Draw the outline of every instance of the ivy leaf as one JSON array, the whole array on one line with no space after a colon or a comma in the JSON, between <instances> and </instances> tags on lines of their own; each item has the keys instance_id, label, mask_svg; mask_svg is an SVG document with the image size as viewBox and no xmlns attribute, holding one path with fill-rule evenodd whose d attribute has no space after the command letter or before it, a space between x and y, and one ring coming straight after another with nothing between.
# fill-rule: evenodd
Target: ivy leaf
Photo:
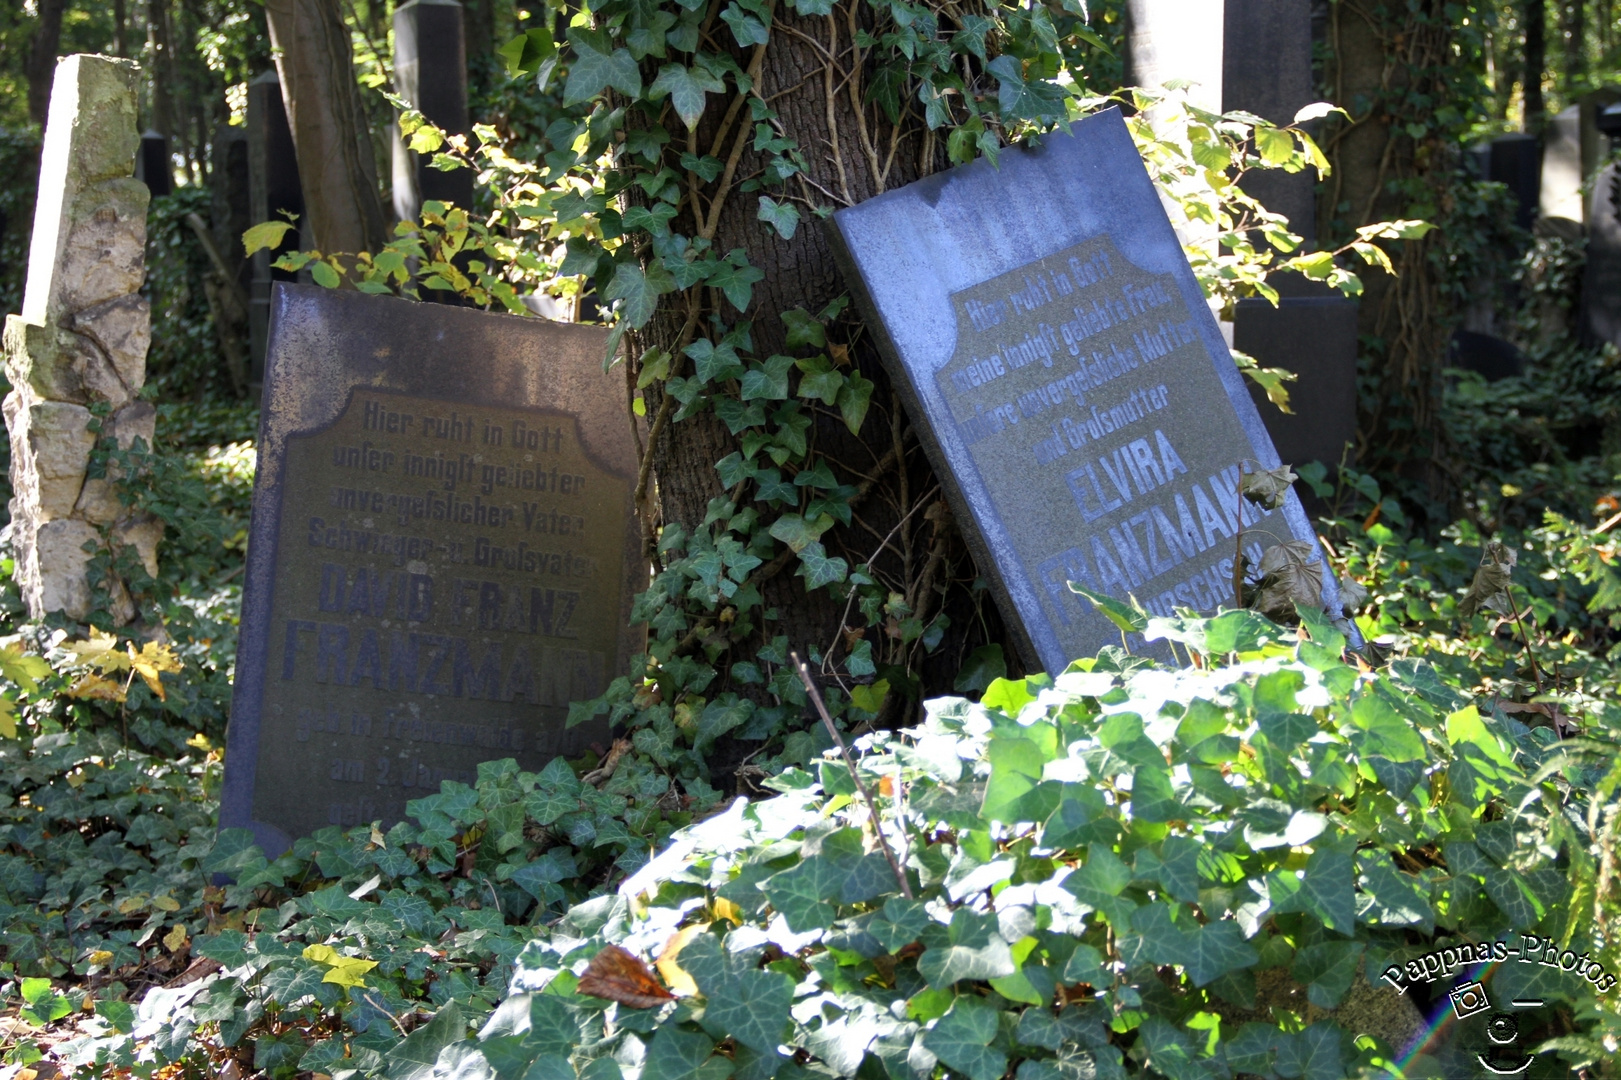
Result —
<instances>
[{"instance_id":1,"label":"ivy leaf","mask_svg":"<svg viewBox=\"0 0 1621 1080\"><path fill-rule=\"evenodd\" d=\"M305 958L328 968L322 981L344 987L365 987L364 974L377 966L377 962L360 958L345 956L329 945L313 944L306 947L302 954Z\"/></svg>"},{"instance_id":2,"label":"ivy leaf","mask_svg":"<svg viewBox=\"0 0 1621 1080\"><path fill-rule=\"evenodd\" d=\"M1091 602L1095 608L1124 633L1140 633L1147 629L1148 622L1146 614L1133 606L1102 593L1087 588L1072 580L1068 585L1071 590Z\"/></svg>"},{"instance_id":3,"label":"ivy leaf","mask_svg":"<svg viewBox=\"0 0 1621 1080\"><path fill-rule=\"evenodd\" d=\"M1185 932L1186 947L1183 965L1196 986L1204 986L1225 973L1253 966L1259 961L1259 955L1255 948L1247 941L1237 923L1229 919L1222 919L1201 926L1196 930Z\"/></svg>"},{"instance_id":4,"label":"ivy leaf","mask_svg":"<svg viewBox=\"0 0 1621 1080\"><path fill-rule=\"evenodd\" d=\"M769 39L769 32L767 26L760 19L746 11L738 3L730 3L720 16L731 28L738 46L746 48L753 45L764 45Z\"/></svg>"},{"instance_id":5,"label":"ivy leaf","mask_svg":"<svg viewBox=\"0 0 1621 1080\"><path fill-rule=\"evenodd\" d=\"M959 907L952 915L949 925L930 924L922 935L926 950L917 960L918 969L932 987L943 990L961 980L978 980L1010 975L1017 970L1009 946L1000 936L996 918Z\"/></svg>"},{"instance_id":6,"label":"ivy leaf","mask_svg":"<svg viewBox=\"0 0 1621 1080\"><path fill-rule=\"evenodd\" d=\"M1042 79L1030 81L1025 78L1020 61L1009 54L1003 54L988 64L986 70L999 80L998 100L1003 119L1039 122L1063 117L1064 91L1057 85Z\"/></svg>"},{"instance_id":7,"label":"ivy leaf","mask_svg":"<svg viewBox=\"0 0 1621 1080\"><path fill-rule=\"evenodd\" d=\"M610 87L633 99L641 95L643 85L637 62L626 48L613 48L605 35L591 32L579 27L570 27L568 37L575 50L564 92L564 108L592 100Z\"/></svg>"},{"instance_id":8,"label":"ivy leaf","mask_svg":"<svg viewBox=\"0 0 1621 1080\"><path fill-rule=\"evenodd\" d=\"M1007 1059L1005 1053L991 1047L999 1028L999 1010L976 998L963 996L957 999L950 1010L923 1038L924 1045L947 1065L974 1080L998 1080L1007 1069Z\"/></svg>"},{"instance_id":9,"label":"ivy leaf","mask_svg":"<svg viewBox=\"0 0 1621 1080\"><path fill-rule=\"evenodd\" d=\"M1332 1009L1337 1007L1354 980L1364 951L1364 943L1356 941L1328 941L1298 949L1292 969L1293 978L1307 987L1309 1001L1320 1008Z\"/></svg>"},{"instance_id":10,"label":"ivy leaf","mask_svg":"<svg viewBox=\"0 0 1621 1080\"><path fill-rule=\"evenodd\" d=\"M656 101L669 95L672 105L688 129L695 128L704 110L706 94L723 92L725 88L723 80L701 67L689 68L677 63L664 65L649 91L648 97Z\"/></svg>"},{"instance_id":11,"label":"ivy leaf","mask_svg":"<svg viewBox=\"0 0 1621 1080\"><path fill-rule=\"evenodd\" d=\"M821 348L826 344L825 331L820 321L802 308L795 308L781 313L779 317L787 329L786 348L796 348L806 346ZM831 398L827 403L832 404Z\"/></svg>"},{"instance_id":12,"label":"ivy leaf","mask_svg":"<svg viewBox=\"0 0 1621 1080\"><path fill-rule=\"evenodd\" d=\"M760 196L757 218L771 226L783 240L791 240L796 232L802 218L797 207L787 202L780 203L767 196Z\"/></svg>"},{"instance_id":13,"label":"ivy leaf","mask_svg":"<svg viewBox=\"0 0 1621 1080\"><path fill-rule=\"evenodd\" d=\"M769 1058L775 1057L789 1018L789 1009L792 1002L794 983L790 977L776 971L751 969L732 970L729 963L727 974L713 987L703 987L708 1002L703 1022L710 1032L730 1036L745 1046Z\"/></svg>"},{"instance_id":14,"label":"ivy leaf","mask_svg":"<svg viewBox=\"0 0 1621 1080\"><path fill-rule=\"evenodd\" d=\"M987 753L992 766L981 811L987 819L1010 824L1019 821L1036 821L1045 819L1057 805L1057 785L1052 785L1052 798L1043 809L1025 798L1041 786L1043 769L1049 757L1036 743L1024 738L995 738L990 741Z\"/></svg>"},{"instance_id":15,"label":"ivy leaf","mask_svg":"<svg viewBox=\"0 0 1621 1080\"><path fill-rule=\"evenodd\" d=\"M724 342L718 346L705 337L694 342L683 351L694 361L697 379L704 384L738 378L744 374L745 368L733 345Z\"/></svg>"},{"instance_id":16,"label":"ivy leaf","mask_svg":"<svg viewBox=\"0 0 1621 1080\"><path fill-rule=\"evenodd\" d=\"M771 468L761 470L755 477L756 487L755 499L791 506L798 506L799 490L792 482L783 479L779 470Z\"/></svg>"},{"instance_id":17,"label":"ivy leaf","mask_svg":"<svg viewBox=\"0 0 1621 1080\"><path fill-rule=\"evenodd\" d=\"M1508 919L1514 928L1521 930L1536 927L1545 913L1545 907L1519 874L1513 871L1493 867L1486 869L1483 875L1486 893Z\"/></svg>"},{"instance_id":18,"label":"ivy leaf","mask_svg":"<svg viewBox=\"0 0 1621 1080\"><path fill-rule=\"evenodd\" d=\"M670 1023L659 1027L648 1048L641 1072L642 1080L722 1080L731 1073L732 1065L729 1059L713 1057L714 1043L706 1034L691 1030L680 1024Z\"/></svg>"},{"instance_id":19,"label":"ivy leaf","mask_svg":"<svg viewBox=\"0 0 1621 1080\"><path fill-rule=\"evenodd\" d=\"M633 329L639 329L649 321L657 308L658 297L675 290L675 284L668 272L659 263L652 263L644 268L636 262L626 262L619 265L604 295L607 300L621 302L621 318Z\"/></svg>"},{"instance_id":20,"label":"ivy leaf","mask_svg":"<svg viewBox=\"0 0 1621 1080\"><path fill-rule=\"evenodd\" d=\"M509 76L515 76L534 73L556 53L556 45L549 27L539 27L530 29L509 41L496 51L502 57Z\"/></svg>"},{"instance_id":21,"label":"ivy leaf","mask_svg":"<svg viewBox=\"0 0 1621 1080\"><path fill-rule=\"evenodd\" d=\"M1172 785L1170 770L1163 763L1140 765L1134 769L1130 804L1132 817L1136 820L1159 823L1182 819L1186 815Z\"/></svg>"},{"instance_id":22,"label":"ivy leaf","mask_svg":"<svg viewBox=\"0 0 1621 1080\"><path fill-rule=\"evenodd\" d=\"M444 1004L428 1023L413 1030L405 1039L394 1045L384 1058L390 1080L432 1080L439 1055L444 1048L466 1037L466 1024L455 1001Z\"/></svg>"},{"instance_id":23,"label":"ivy leaf","mask_svg":"<svg viewBox=\"0 0 1621 1080\"><path fill-rule=\"evenodd\" d=\"M867 932L877 940L888 952L893 953L917 940L932 923L922 902L892 896L867 925Z\"/></svg>"},{"instance_id":24,"label":"ivy leaf","mask_svg":"<svg viewBox=\"0 0 1621 1080\"><path fill-rule=\"evenodd\" d=\"M1372 851L1357 858L1358 881L1357 912L1358 920L1367 924L1385 926L1421 926L1426 933L1433 933L1435 913L1428 899L1428 887L1424 881L1396 869L1389 855L1381 851Z\"/></svg>"},{"instance_id":25,"label":"ivy leaf","mask_svg":"<svg viewBox=\"0 0 1621 1080\"><path fill-rule=\"evenodd\" d=\"M1320 1020L1290 1039L1280 1042L1273 1070L1279 1076L1298 1077L1302 1080L1338 1080L1345 1072L1341 1043L1341 1028L1331 1020Z\"/></svg>"},{"instance_id":26,"label":"ivy leaf","mask_svg":"<svg viewBox=\"0 0 1621 1080\"><path fill-rule=\"evenodd\" d=\"M852 435L858 435L868 409L875 383L866 379L857 371L851 371L844 386L838 391L837 402L843 419Z\"/></svg>"},{"instance_id":27,"label":"ivy leaf","mask_svg":"<svg viewBox=\"0 0 1621 1080\"><path fill-rule=\"evenodd\" d=\"M1104 914L1118 933L1124 932L1130 923L1131 913L1135 906L1131 901L1121 899L1120 895L1132 880L1132 871L1108 848L1094 844L1089 850L1087 860L1080 869L1066 878L1061 885L1083 904Z\"/></svg>"},{"instance_id":28,"label":"ivy leaf","mask_svg":"<svg viewBox=\"0 0 1621 1080\"><path fill-rule=\"evenodd\" d=\"M796 575L804 578L806 590L810 590L845 580L848 572L848 564L844 558L827 556L823 545L819 541L808 545L798 553L800 568Z\"/></svg>"},{"instance_id":29,"label":"ivy leaf","mask_svg":"<svg viewBox=\"0 0 1621 1080\"><path fill-rule=\"evenodd\" d=\"M753 284L764 279L764 273L750 264L737 265L733 260L721 263L708 280L709 284L721 290L734 307L741 312L747 309L751 301ZM740 251L737 258L743 258Z\"/></svg>"},{"instance_id":30,"label":"ivy leaf","mask_svg":"<svg viewBox=\"0 0 1621 1080\"><path fill-rule=\"evenodd\" d=\"M788 397L788 373L795 363L791 357L775 354L762 364L753 364L741 379L741 398L745 401L757 399L783 400Z\"/></svg>"},{"instance_id":31,"label":"ivy leaf","mask_svg":"<svg viewBox=\"0 0 1621 1080\"><path fill-rule=\"evenodd\" d=\"M1351 933L1356 918L1354 874L1351 853L1320 848L1309 856L1303 871L1292 871L1282 867L1267 874L1266 885L1272 910L1276 913L1302 912L1316 916L1326 928L1341 933Z\"/></svg>"},{"instance_id":32,"label":"ivy leaf","mask_svg":"<svg viewBox=\"0 0 1621 1080\"><path fill-rule=\"evenodd\" d=\"M843 874L832 862L819 856L810 856L798 864L767 879L761 886L773 908L782 914L794 933L805 933L829 927L836 915L835 908L826 900L839 894L843 884Z\"/></svg>"}]
</instances>

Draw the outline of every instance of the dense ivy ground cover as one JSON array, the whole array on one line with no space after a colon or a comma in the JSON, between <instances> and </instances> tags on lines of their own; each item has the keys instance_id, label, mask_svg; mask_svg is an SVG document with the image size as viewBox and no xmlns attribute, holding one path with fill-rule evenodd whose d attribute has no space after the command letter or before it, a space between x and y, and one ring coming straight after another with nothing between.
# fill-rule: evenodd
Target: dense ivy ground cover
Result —
<instances>
[{"instance_id":1,"label":"dense ivy ground cover","mask_svg":"<svg viewBox=\"0 0 1621 1080\"><path fill-rule=\"evenodd\" d=\"M994 682L980 701L932 700L920 729L863 737L858 769L906 875L902 886L878 846L872 816L836 753L767 781L777 798L732 806L683 831L637 872L591 891L561 837L604 797L561 762L531 776L505 761L412 806L417 824L318 834L272 864L233 831L213 841L201 816L156 837L149 804L118 807L107 836L151 845L164 882L133 866L122 883L130 928L92 940L88 905L65 876L44 884L11 858L6 888L22 904L70 906L81 936L60 952L77 954L76 1036L54 1048L64 1064L147 1075L174 1061L200 1076L258 1067L270 1075L687 1078L842 1076L919 1080L945 1068L972 1080L1134 1075L1336 1077L1392 1068L1424 1021L1390 991L1371 999L1382 970L1440 948L1535 932L1618 969L1611 876L1616 719L1606 706L1587 716L1581 739L1558 739L1448 685L1441 671L1410 657L1377 672L1343 657L1343 639L1324 621L1288 632L1244 611L1208 620L1153 620L1146 636L1174 640L1200 663L1175 668L1114 648L1056 678ZM1565 1075L1572 1060L1602 1061L1617 1028L1612 1005L1587 984L1509 963L1492 975L1493 993L1536 995L1560 1004L1534 1039L1556 1039L1535 1074ZM619 1005L581 990L592 959L609 944L660 962ZM132 1003L108 981L160 937L175 978ZM1443 1075L1475 1046L1453 1040L1410 1064L1411 1075ZM111 775L82 783L79 805L47 804L46 816L82 821ZM90 891L105 889L108 867L86 860Z\"/></svg>"}]
</instances>

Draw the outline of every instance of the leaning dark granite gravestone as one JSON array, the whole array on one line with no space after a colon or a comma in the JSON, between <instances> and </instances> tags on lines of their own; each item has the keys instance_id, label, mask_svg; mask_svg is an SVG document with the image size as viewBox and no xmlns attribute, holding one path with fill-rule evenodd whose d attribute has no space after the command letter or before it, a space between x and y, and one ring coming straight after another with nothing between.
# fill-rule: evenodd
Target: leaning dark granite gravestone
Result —
<instances>
[{"instance_id":1,"label":"leaning dark granite gravestone","mask_svg":"<svg viewBox=\"0 0 1621 1080\"><path fill-rule=\"evenodd\" d=\"M276 286L221 824L249 828L272 853L323 826L399 821L409 800L437 792L443 779L472 783L479 762L513 756L529 771L605 736L600 724L565 728L569 703L598 696L639 645L629 619L631 596L646 580L632 502L638 461L620 377L602 372L606 330L296 285Z\"/></svg>"},{"instance_id":2,"label":"leaning dark granite gravestone","mask_svg":"<svg viewBox=\"0 0 1621 1080\"><path fill-rule=\"evenodd\" d=\"M982 573L991 578L1026 659L1054 672L1118 638L1118 632L1067 586L1071 580L1120 598L1133 594L1151 611L1167 615L1182 606L1208 611L1233 600L1233 563L1240 546L1253 562L1279 541L1315 539L1293 493L1282 509L1264 514L1237 495L1240 470L1280 464L1118 111L1108 110L1043 139L1038 149L1003 151L998 166L982 161L950 170L836 213L831 233L846 276L940 476ZM1331 576L1325 574L1324 605L1338 599Z\"/></svg>"}]
</instances>

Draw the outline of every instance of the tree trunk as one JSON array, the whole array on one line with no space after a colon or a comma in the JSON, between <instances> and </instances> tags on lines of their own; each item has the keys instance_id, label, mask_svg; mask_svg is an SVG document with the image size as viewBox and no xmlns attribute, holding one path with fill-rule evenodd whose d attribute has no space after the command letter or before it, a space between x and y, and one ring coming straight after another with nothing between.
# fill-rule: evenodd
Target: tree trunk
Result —
<instances>
[{"instance_id":1,"label":"tree trunk","mask_svg":"<svg viewBox=\"0 0 1621 1080\"><path fill-rule=\"evenodd\" d=\"M1523 11L1524 27L1524 58L1525 64L1523 78L1524 130L1531 133L1540 133L1546 121L1546 110L1542 85L1546 70L1546 0L1526 0Z\"/></svg>"},{"instance_id":2,"label":"tree trunk","mask_svg":"<svg viewBox=\"0 0 1621 1080\"><path fill-rule=\"evenodd\" d=\"M1562 7L1562 32L1564 40L1564 62L1563 83L1568 100L1580 92L1586 79L1586 47L1585 37L1586 19L1585 0L1564 0Z\"/></svg>"},{"instance_id":3,"label":"tree trunk","mask_svg":"<svg viewBox=\"0 0 1621 1080\"><path fill-rule=\"evenodd\" d=\"M1331 121L1322 144L1333 168L1320 196L1319 219L1324 248L1344 243L1357 227L1379 221L1436 214L1454 200L1450 187L1456 152L1454 135L1429 122L1434 116L1413 103L1446 99L1451 92L1451 21L1445 0L1426 0L1395 9L1372 0L1338 0L1332 5L1329 29L1330 58L1325 67L1328 99L1354 110L1350 121ZM1435 233L1391 252L1397 275L1367 271L1359 311L1359 334L1365 344L1359 366L1370 390L1360 403L1357 454L1358 465L1409 478L1439 512L1449 493L1437 413L1451 322L1436 248L1445 238Z\"/></svg>"},{"instance_id":4,"label":"tree trunk","mask_svg":"<svg viewBox=\"0 0 1621 1080\"><path fill-rule=\"evenodd\" d=\"M977 572L947 509L940 488L873 348L873 335L848 308L828 327L828 350L876 384L860 436L852 436L835 410L817 407L808 440L839 479L858 490L852 525L835 527L820 537L828 552L855 567L869 563L900 609L926 624L943 612L950 623L938 648L929 653L918 640L903 641L897 618L865 630L879 673L915 696L952 690L952 677L973 647L1005 640L1002 625L984 590L974 588ZM756 82L758 95L778 111L777 133L798 143L807 171L790 179L788 193L813 206L849 206L945 167L945 146L928 131L911 102L894 125L876 105L866 104L865 50L856 46L868 9L847 0L824 17L801 16L778 4L768 43L735 55ZM670 112L667 119L672 148L726 162L715 203L686 199L672 229L711 242L718 253L741 248L765 277L755 285L747 311L739 312L713 288L674 293L626 351L633 360L655 346L677 357L671 374L692 373L681 351L697 337L713 335L711 320L751 321L752 355L762 358L786 351L783 313L800 307L813 315L849 291L834 263L825 225L810 213L787 241L758 220L759 195L736 190L767 163L747 103L730 95L722 107L710 106L691 135ZM723 619L695 625L681 645L691 651L702 645L721 672L780 635L803 654L821 653L824 669L843 663L867 622L825 587L807 592L786 549L750 575L776 616L744 634ZM657 492L649 491L648 536L656 524L701 528L714 500L728 497L715 464L739 449L739 441L710 410L671 424L669 415L680 406L654 383L647 391ZM905 694L893 693L878 724L902 721ZM1022 670L1009 648L1009 669Z\"/></svg>"},{"instance_id":5,"label":"tree trunk","mask_svg":"<svg viewBox=\"0 0 1621 1080\"><path fill-rule=\"evenodd\" d=\"M65 0L38 0L38 23L32 41L26 69L30 118L43 127L46 121L61 32Z\"/></svg>"},{"instance_id":6,"label":"tree trunk","mask_svg":"<svg viewBox=\"0 0 1621 1080\"><path fill-rule=\"evenodd\" d=\"M296 150L311 245L325 252L377 251L387 240L387 228L370 134L354 73L349 33L342 18L338 0L265 0L266 14L281 87Z\"/></svg>"}]
</instances>

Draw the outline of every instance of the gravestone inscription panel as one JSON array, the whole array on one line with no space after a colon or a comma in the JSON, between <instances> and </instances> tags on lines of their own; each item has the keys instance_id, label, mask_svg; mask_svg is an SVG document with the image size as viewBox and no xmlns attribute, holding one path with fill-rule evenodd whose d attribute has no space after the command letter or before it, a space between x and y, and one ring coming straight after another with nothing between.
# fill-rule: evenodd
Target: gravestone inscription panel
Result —
<instances>
[{"instance_id":1,"label":"gravestone inscription panel","mask_svg":"<svg viewBox=\"0 0 1621 1080\"><path fill-rule=\"evenodd\" d=\"M1297 539L1316 540L1293 492L1278 511L1263 512L1236 493L1241 470L1276 467L1278 459L1118 111L1108 110L1043 139L1038 149L1003 151L997 168L984 161L953 169L835 213L833 235L846 277L943 479L979 566L999 587L999 600L1028 660L1053 672L1119 638L1117 630L1067 587L1071 580L1120 598L1133 594L1149 611L1169 616L1179 606L1207 611L1234 601L1234 560L1241 549L1254 565L1276 543ZM1326 575L1325 606L1338 597L1330 575Z\"/></svg>"},{"instance_id":2,"label":"gravestone inscription panel","mask_svg":"<svg viewBox=\"0 0 1621 1080\"><path fill-rule=\"evenodd\" d=\"M222 826L248 826L272 852L321 827L401 820L407 801L437 792L445 779L472 783L479 762L511 756L533 771L604 736L599 723L566 727L569 704L598 696L640 643L629 623L630 597L646 581L631 498L638 464L620 379L602 372L605 330L295 285L276 286L238 665L229 734Z\"/></svg>"}]
</instances>

